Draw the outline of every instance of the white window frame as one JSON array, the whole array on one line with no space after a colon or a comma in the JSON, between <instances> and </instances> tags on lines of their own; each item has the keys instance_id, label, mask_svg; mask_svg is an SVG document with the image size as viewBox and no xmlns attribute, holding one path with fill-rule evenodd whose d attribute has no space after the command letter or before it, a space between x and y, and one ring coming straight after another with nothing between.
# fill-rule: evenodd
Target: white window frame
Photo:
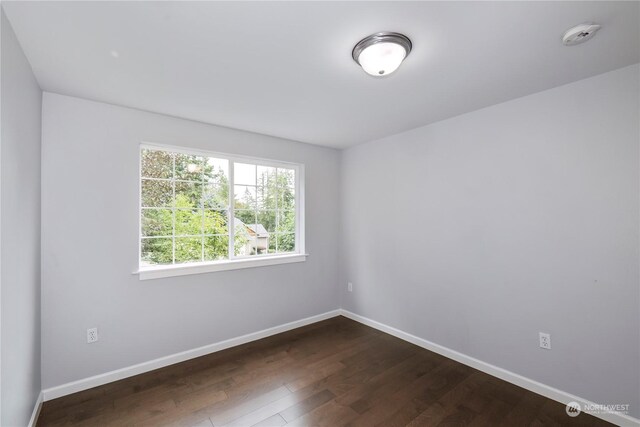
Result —
<instances>
[{"instance_id":1,"label":"white window frame","mask_svg":"<svg viewBox=\"0 0 640 427\"><path fill-rule=\"evenodd\" d=\"M133 273L139 275L139 280L144 280L176 276L265 266L305 261L308 255L305 251L305 221L304 208L305 204L304 191L304 164L247 156L216 152L206 150L146 142L142 142L139 146L138 197L138 269ZM229 195L228 208L229 258L224 260L141 267L142 225L142 149L162 150L190 155L196 155L228 160L228 175ZM291 169L295 170L295 193L296 197L295 210L295 248L294 252L279 254L266 254L243 256L236 256L234 249L234 184L234 163L246 163L262 166Z\"/></svg>"}]
</instances>

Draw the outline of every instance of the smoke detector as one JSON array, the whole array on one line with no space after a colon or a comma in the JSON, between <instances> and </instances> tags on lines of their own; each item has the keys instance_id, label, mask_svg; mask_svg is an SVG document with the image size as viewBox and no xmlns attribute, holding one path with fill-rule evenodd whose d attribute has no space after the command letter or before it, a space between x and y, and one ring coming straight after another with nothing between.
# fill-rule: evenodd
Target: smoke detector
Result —
<instances>
[{"instance_id":1,"label":"smoke detector","mask_svg":"<svg viewBox=\"0 0 640 427\"><path fill-rule=\"evenodd\" d=\"M566 31L563 37L563 44L568 46L576 45L585 42L594 36L595 34L601 27L600 25L593 23L585 23L573 27Z\"/></svg>"}]
</instances>

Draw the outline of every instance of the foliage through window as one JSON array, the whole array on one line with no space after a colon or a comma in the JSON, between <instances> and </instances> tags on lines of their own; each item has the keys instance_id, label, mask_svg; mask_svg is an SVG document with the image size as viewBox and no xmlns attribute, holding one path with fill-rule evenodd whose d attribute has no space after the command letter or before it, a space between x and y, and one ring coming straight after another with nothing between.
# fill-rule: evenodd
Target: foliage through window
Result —
<instances>
[{"instance_id":1,"label":"foliage through window","mask_svg":"<svg viewBox=\"0 0 640 427\"><path fill-rule=\"evenodd\" d=\"M296 166L244 159L236 160L232 157L149 146L141 146L140 267L192 263L202 263L235 259L296 253L298 208L296 194L298 174Z\"/></svg>"}]
</instances>

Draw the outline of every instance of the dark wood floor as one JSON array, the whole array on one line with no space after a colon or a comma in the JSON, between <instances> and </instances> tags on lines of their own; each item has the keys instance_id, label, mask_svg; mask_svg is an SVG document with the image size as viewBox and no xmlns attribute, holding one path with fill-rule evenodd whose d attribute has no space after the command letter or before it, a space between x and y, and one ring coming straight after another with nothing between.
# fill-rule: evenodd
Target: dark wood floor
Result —
<instances>
[{"instance_id":1,"label":"dark wood floor","mask_svg":"<svg viewBox=\"0 0 640 427\"><path fill-rule=\"evenodd\" d=\"M37 426L81 425L102 426L224 426L280 426L284 425L311 426L446 426L469 426L609 425L584 413L575 418L567 417L563 405L343 317L338 317L278 335L44 403Z\"/></svg>"}]
</instances>

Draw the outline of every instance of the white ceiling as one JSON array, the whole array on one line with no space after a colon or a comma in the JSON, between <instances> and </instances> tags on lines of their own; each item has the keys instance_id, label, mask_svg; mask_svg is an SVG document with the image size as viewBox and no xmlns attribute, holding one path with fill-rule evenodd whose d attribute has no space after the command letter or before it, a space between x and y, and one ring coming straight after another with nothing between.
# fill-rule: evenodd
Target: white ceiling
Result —
<instances>
[{"instance_id":1,"label":"white ceiling","mask_svg":"<svg viewBox=\"0 0 640 427\"><path fill-rule=\"evenodd\" d=\"M3 6L43 90L112 103L305 142L343 148L638 62L640 49L639 2L177 2L52 2L3 2ZM368 77L351 58L351 49L363 37L378 31L400 31L412 39L415 49L396 73L384 78ZM572 25L592 20L603 25L598 35L586 44L566 48L561 42L562 33Z\"/></svg>"}]
</instances>

